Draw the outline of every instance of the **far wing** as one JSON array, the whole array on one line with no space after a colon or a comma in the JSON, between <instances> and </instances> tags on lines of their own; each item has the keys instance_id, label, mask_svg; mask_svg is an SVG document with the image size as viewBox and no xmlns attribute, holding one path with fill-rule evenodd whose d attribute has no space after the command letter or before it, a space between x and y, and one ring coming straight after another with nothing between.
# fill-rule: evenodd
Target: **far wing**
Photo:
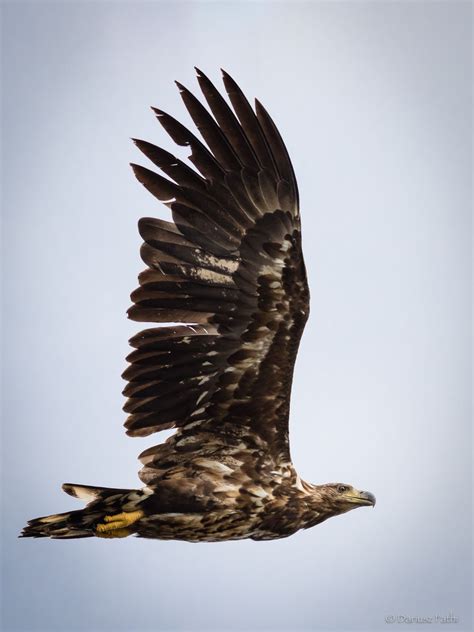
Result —
<instances>
[{"instance_id":1,"label":"far wing","mask_svg":"<svg viewBox=\"0 0 474 632\"><path fill-rule=\"evenodd\" d=\"M141 455L146 465L140 476L146 481L153 477L153 470L185 459L222 452L223 447L241 444L266 450L275 463L289 462L288 423L290 393L297 348L309 311L309 296L301 247L297 186L289 156L272 119L257 101L255 113L234 81L224 72L223 78L234 112L206 76L198 70L198 81L212 114L187 90L178 84L184 102L207 147L177 121L160 110L155 110L158 120L177 144L189 146L194 170L168 152L144 141L135 140L138 147L168 178L133 164L136 177L152 194L171 208L174 223L150 218L140 219L139 230L144 240L141 255L148 268L139 276L140 286L133 294L129 317L140 322L183 324L147 329L130 340L134 350L128 357L130 367L125 371L128 420L125 425L130 436L143 436L168 428L180 429L164 444L151 448Z\"/></svg>"}]
</instances>

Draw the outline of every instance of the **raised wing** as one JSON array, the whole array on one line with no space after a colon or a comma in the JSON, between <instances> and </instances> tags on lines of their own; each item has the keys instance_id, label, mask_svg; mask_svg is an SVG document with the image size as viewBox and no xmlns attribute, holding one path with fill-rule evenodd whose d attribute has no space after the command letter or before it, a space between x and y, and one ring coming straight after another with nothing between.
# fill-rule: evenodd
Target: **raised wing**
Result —
<instances>
[{"instance_id":1,"label":"raised wing","mask_svg":"<svg viewBox=\"0 0 474 632\"><path fill-rule=\"evenodd\" d=\"M127 358L130 364L123 377L129 382L123 393L128 397L124 410L130 414L125 424L129 436L143 436L171 427L180 429L165 443L145 451L140 457L146 465L140 476L147 483L160 468L202 455L221 454L225 447L239 445L266 451L274 464L289 462L288 421L292 375L299 342L309 310L309 296L301 247L297 184L287 150L270 116L258 101L255 113L232 77L223 72L224 83L235 113L202 71L197 71L199 84L212 114L182 85L178 85L185 104L207 147L180 123L160 110L154 110L161 124L177 144L189 146L196 171L166 151L142 140L134 140L138 148L171 179L137 165L132 165L137 179L156 197L172 209L173 223L144 217L138 224L144 243L140 254L148 267L139 277L140 287L133 292L129 318L143 322L184 324L147 329L130 340L135 349Z\"/></svg>"}]
</instances>

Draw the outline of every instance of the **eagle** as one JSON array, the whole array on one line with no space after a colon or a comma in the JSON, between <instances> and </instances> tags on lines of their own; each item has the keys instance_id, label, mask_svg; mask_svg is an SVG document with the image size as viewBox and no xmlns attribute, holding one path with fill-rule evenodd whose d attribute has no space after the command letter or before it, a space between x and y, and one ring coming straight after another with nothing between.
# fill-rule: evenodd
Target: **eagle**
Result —
<instances>
[{"instance_id":1,"label":"eagle","mask_svg":"<svg viewBox=\"0 0 474 632\"><path fill-rule=\"evenodd\" d=\"M289 441L290 396L296 356L309 311L309 292L302 250L298 187L289 155L275 123L258 99L253 108L233 78L222 70L226 99L203 72L196 68L198 82L208 108L178 81L178 90L202 140L166 112L152 107L156 117L176 145L188 147L190 164L148 141L132 139L138 148L164 175L136 164L131 165L138 182L171 210L172 221L146 217L139 220L139 232L144 241L140 254L147 267L139 276L139 286L131 295L130 319L150 326L133 337L126 372L126 433L139 438L167 429L177 429L165 442L145 450L139 457L143 465L139 475L144 487L137 490L64 484L63 491L87 503L83 509L32 519L23 530L22 537L79 538L89 537L120 538L131 535L146 538L209 542L241 539L270 540L286 537L356 508L375 505L375 496L345 483L311 484L301 479L291 461Z\"/></svg>"}]
</instances>

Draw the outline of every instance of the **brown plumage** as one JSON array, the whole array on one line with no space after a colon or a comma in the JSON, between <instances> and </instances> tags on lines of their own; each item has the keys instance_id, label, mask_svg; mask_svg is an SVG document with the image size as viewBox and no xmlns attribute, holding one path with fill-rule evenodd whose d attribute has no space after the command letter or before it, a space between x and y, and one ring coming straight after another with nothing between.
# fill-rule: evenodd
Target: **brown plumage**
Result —
<instances>
[{"instance_id":1,"label":"brown plumage","mask_svg":"<svg viewBox=\"0 0 474 632\"><path fill-rule=\"evenodd\" d=\"M153 218L140 219L139 231L144 241L140 254L148 268L139 276L139 286L131 295L133 304L128 313L132 320L160 324L134 335L129 344L135 349L128 357L125 411L130 415L125 423L129 436L144 436L168 428L178 429L167 441L142 452L140 477L145 486L141 491L65 485L64 491L89 502L85 509L30 521L22 536L65 538L98 536L121 537L134 533L142 537L204 541L250 538L255 540L281 538L359 506L376 504L373 495L343 484L311 485L300 479L291 463L288 433L289 402L295 359L309 311L309 294L301 246L298 188L288 153L272 119L257 100L255 112L233 79L223 71L223 81L233 109L199 69L197 78L210 112L182 84L177 84L186 107L206 145L171 116L154 108L158 121L178 145L189 146L194 169L162 149L140 139L133 142L167 177L139 165L131 165L138 180L172 211L173 223Z\"/></svg>"}]
</instances>

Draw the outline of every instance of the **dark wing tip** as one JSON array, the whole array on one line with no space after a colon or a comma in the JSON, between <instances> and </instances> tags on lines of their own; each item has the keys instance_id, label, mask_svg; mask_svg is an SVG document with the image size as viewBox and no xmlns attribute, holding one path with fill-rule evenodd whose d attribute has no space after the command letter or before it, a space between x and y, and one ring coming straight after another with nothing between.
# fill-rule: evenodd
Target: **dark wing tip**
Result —
<instances>
[{"instance_id":1,"label":"dark wing tip","mask_svg":"<svg viewBox=\"0 0 474 632\"><path fill-rule=\"evenodd\" d=\"M165 112L162 110L153 106L150 106L151 109L157 117L160 117L165 116Z\"/></svg>"},{"instance_id":2,"label":"dark wing tip","mask_svg":"<svg viewBox=\"0 0 474 632\"><path fill-rule=\"evenodd\" d=\"M135 138L131 138L132 141L142 152L144 148L150 146L150 143L147 141L140 139ZM132 165L133 165L133 163L129 163Z\"/></svg>"},{"instance_id":3,"label":"dark wing tip","mask_svg":"<svg viewBox=\"0 0 474 632\"><path fill-rule=\"evenodd\" d=\"M205 83L211 84L211 82L207 75L200 69L198 67L194 67L195 69L197 78L199 82L202 81L207 82Z\"/></svg>"},{"instance_id":4,"label":"dark wing tip","mask_svg":"<svg viewBox=\"0 0 474 632\"><path fill-rule=\"evenodd\" d=\"M229 84L238 88L238 86L236 82L229 73L225 70L221 68L222 77L224 82L224 84L229 83Z\"/></svg>"},{"instance_id":5,"label":"dark wing tip","mask_svg":"<svg viewBox=\"0 0 474 632\"><path fill-rule=\"evenodd\" d=\"M269 114L267 109L264 106L259 99L255 98L254 101L255 111L258 119L261 120L262 117L265 117L272 121L273 124L275 128L276 133L279 134L278 128L276 126L271 118L270 114Z\"/></svg>"}]
</instances>

